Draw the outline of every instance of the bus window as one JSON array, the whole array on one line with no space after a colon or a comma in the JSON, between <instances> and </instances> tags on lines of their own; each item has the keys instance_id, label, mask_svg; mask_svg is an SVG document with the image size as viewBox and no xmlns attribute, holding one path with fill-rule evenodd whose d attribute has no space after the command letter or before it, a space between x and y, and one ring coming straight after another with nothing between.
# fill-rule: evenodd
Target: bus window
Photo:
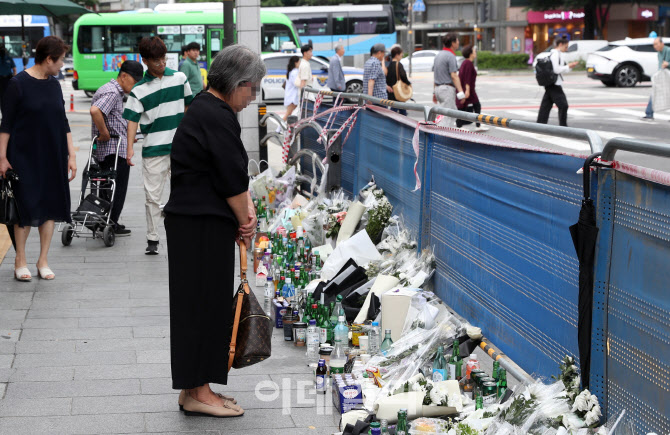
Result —
<instances>
[{"instance_id":1,"label":"bus window","mask_svg":"<svg viewBox=\"0 0 670 435\"><path fill-rule=\"evenodd\" d=\"M290 28L284 24L272 23L266 23L262 25L262 52L264 53L281 51L281 47L283 43L288 41L292 42L297 46L299 45L293 38Z\"/></svg>"},{"instance_id":2,"label":"bus window","mask_svg":"<svg viewBox=\"0 0 670 435\"><path fill-rule=\"evenodd\" d=\"M361 16L350 16L349 20L350 24L349 30L350 29L352 34L387 34L393 32L391 25L389 16L379 16L365 15ZM353 13L350 15L359 15Z\"/></svg>"},{"instance_id":3,"label":"bus window","mask_svg":"<svg viewBox=\"0 0 670 435\"><path fill-rule=\"evenodd\" d=\"M20 27L12 28L8 27L0 28L0 37L4 43L8 53L12 57L16 58L21 56L22 52L22 44L21 31ZM38 41L44 37L44 27L26 27L25 30L27 39L29 42L29 46L34 50Z\"/></svg>"},{"instance_id":4,"label":"bus window","mask_svg":"<svg viewBox=\"0 0 670 435\"><path fill-rule=\"evenodd\" d=\"M321 17L297 17L292 20L294 24L300 37L307 36L314 36L327 35L328 31L327 16Z\"/></svg>"},{"instance_id":5,"label":"bus window","mask_svg":"<svg viewBox=\"0 0 670 435\"><path fill-rule=\"evenodd\" d=\"M110 26L110 30L112 37L112 52L119 53L138 53L139 43L143 37L150 37L155 35L156 27L151 25L142 25L140 26Z\"/></svg>"},{"instance_id":6,"label":"bus window","mask_svg":"<svg viewBox=\"0 0 670 435\"><path fill-rule=\"evenodd\" d=\"M105 37L105 30L104 26L80 26L78 34L77 46L79 53L103 53L107 51L108 45L108 41Z\"/></svg>"},{"instance_id":7,"label":"bus window","mask_svg":"<svg viewBox=\"0 0 670 435\"><path fill-rule=\"evenodd\" d=\"M333 29L332 34L335 35L348 35L349 33L347 27L347 19L345 15L337 16L333 14L332 21L333 25Z\"/></svg>"}]
</instances>

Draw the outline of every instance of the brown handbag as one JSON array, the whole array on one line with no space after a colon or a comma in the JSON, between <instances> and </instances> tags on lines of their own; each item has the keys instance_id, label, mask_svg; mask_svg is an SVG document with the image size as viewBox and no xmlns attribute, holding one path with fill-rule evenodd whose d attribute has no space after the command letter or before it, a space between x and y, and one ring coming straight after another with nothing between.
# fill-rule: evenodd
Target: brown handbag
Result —
<instances>
[{"instance_id":1,"label":"brown handbag","mask_svg":"<svg viewBox=\"0 0 670 435\"><path fill-rule=\"evenodd\" d=\"M396 62L396 74L397 82L392 86L394 97L398 102L404 102L412 98L413 93L413 89L411 85L409 85L402 81L399 75L399 62Z\"/></svg>"},{"instance_id":2,"label":"brown handbag","mask_svg":"<svg viewBox=\"0 0 670 435\"><path fill-rule=\"evenodd\" d=\"M271 356L272 323L270 318L264 311L253 292L250 290L246 275L247 269L247 257L245 244L240 240L240 270L241 282L233 301L233 312L234 318L229 353L228 371L232 367L237 369L244 368L265 360Z\"/></svg>"}]
</instances>

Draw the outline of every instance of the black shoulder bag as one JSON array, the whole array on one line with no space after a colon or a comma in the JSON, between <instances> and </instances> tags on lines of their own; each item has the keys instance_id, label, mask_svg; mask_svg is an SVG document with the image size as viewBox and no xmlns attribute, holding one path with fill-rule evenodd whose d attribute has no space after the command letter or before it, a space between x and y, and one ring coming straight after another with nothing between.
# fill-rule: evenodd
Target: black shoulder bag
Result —
<instances>
[{"instance_id":1,"label":"black shoulder bag","mask_svg":"<svg viewBox=\"0 0 670 435\"><path fill-rule=\"evenodd\" d=\"M7 225L19 224L19 214L17 202L13 189L13 183L17 183L19 179L15 172L10 169L6 172L5 177L0 179L0 223Z\"/></svg>"}]
</instances>

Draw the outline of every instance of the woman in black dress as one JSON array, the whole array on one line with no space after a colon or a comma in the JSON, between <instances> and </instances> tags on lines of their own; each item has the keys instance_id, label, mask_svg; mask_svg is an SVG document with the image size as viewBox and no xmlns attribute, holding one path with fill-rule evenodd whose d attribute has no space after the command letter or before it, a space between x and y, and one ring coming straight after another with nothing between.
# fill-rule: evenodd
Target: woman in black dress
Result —
<instances>
[{"instance_id":1,"label":"woman in black dress","mask_svg":"<svg viewBox=\"0 0 670 435\"><path fill-rule=\"evenodd\" d=\"M232 398L214 393L208 383L226 384L229 343L231 336L235 265L235 241L242 237L249 247L256 228L255 211L248 191L247 154L241 139L241 128L235 115L256 98L256 92L266 70L260 57L244 46L234 45L221 50L213 61L208 74L209 89L196 97L186 113L173 139L171 157L171 195L164 209L168 251L170 299L171 361L173 388L181 390L179 403L188 415L207 415L221 417L234 417L245 413Z\"/></svg>"},{"instance_id":2,"label":"woman in black dress","mask_svg":"<svg viewBox=\"0 0 670 435\"><path fill-rule=\"evenodd\" d=\"M403 51L401 47L396 45L392 48L390 53L391 61L388 67L388 73L386 77L387 85L392 88L398 80L401 80L408 85L411 85L404 68L400 61L403 57ZM406 116L408 112L404 109L399 109L391 107L392 110ZM397 101L397 100L393 92L389 92L388 95L389 100ZM398 76L396 73L396 68L398 71Z\"/></svg>"},{"instance_id":3,"label":"woman in black dress","mask_svg":"<svg viewBox=\"0 0 670 435\"><path fill-rule=\"evenodd\" d=\"M20 220L14 228L16 243L15 278L21 281L30 281L32 277L27 265L25 246L31 227L38 227L41 249L36 265L39 276L44 279L54 279L55 275L48 266L47 256L56 221L70 222L70 196L68 184L76 175L76 157L68 121L66 117L61 87L54 75L58 74L63 65L63 60L68 48L59 37L49 36L40 40L36 47L34 66L20 73L11 79L3 99L3 117L0 126L0 177L10 168L14 170L20 179L15 188Z\"/></svg>"}]
</instances>

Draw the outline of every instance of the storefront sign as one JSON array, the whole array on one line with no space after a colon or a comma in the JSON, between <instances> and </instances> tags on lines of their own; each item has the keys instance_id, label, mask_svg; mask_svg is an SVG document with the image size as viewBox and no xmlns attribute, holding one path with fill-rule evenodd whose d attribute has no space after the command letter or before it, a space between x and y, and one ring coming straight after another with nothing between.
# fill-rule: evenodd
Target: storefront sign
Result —
<instances>
[{"instance_id":1,"label":"storefront sign","mask_svg":"<svg viewBox=\"0 0 670 435\"><path fill-rule=\"evenodd\" d=\"M657 14L655 9L638 7L637 14L637 19L640 20L655 21L657 18Z\"/></svg>"},{"instance_id":2,"label":"storefront sign","mask_svg":"<svg viewBox=\"0 0 670 435\"><path fill-rule=\"evenodd\" d=\"M532 24L539 23L556 23L572 21L580 21L584 19L585 15L584 11L581 9L576 10L564 11L557 10L539 11L528 11L527 16L528 22Z\"/></svg>"}]
</instances>

